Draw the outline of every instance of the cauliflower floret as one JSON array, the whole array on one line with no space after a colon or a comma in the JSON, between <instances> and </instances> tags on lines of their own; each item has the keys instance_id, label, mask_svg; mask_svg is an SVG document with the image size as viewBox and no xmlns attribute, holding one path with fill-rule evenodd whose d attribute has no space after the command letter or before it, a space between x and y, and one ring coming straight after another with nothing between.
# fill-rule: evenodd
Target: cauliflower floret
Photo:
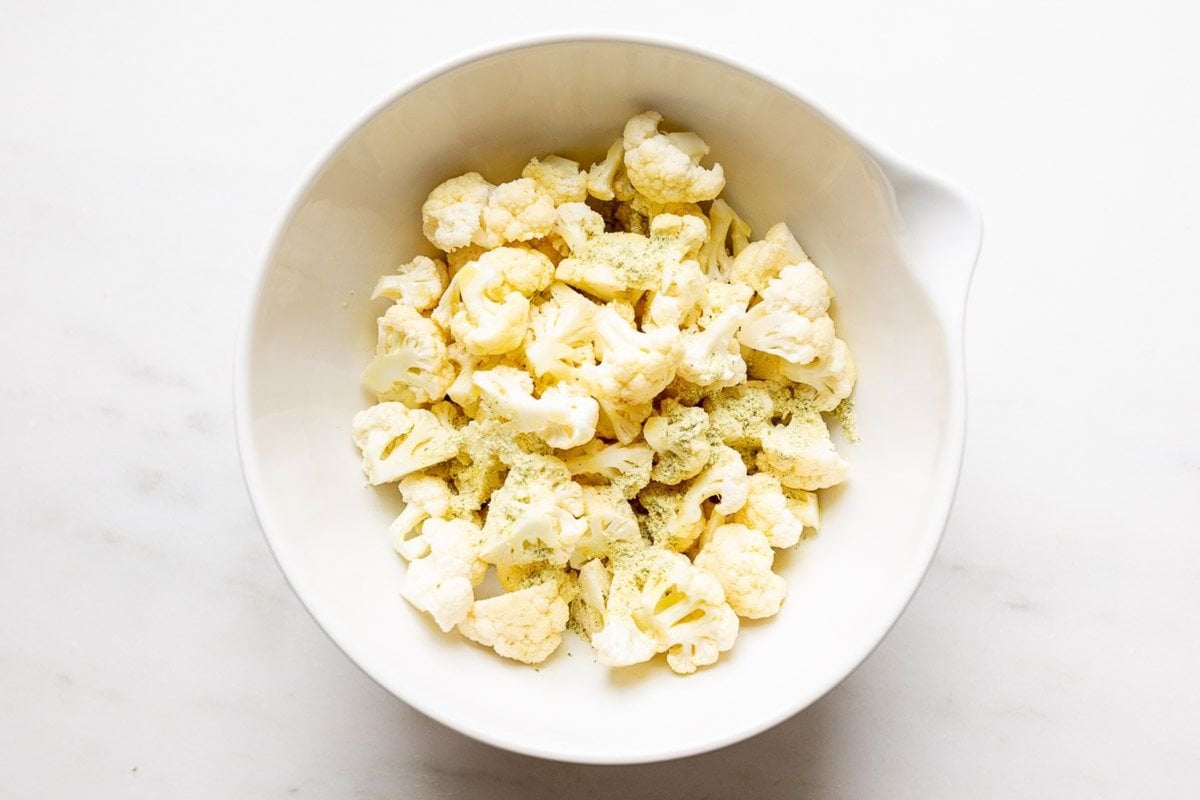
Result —
<instances>
[{"instance_id":1,"label":"cauliflower floret","mask_svg":"<svg viewBox=\"0 0 1200 800\"><path fill-rule=\"evenodd\" d=\"M601 200L609 201L615 198L614 182L623 166L624 148L623 138L618 138L610 147L604 160L591 166L587 178L587 190L590 195Z\"/></svg>"},{"instance_id":2,"label":"cauliflower floret","mask_svg":"<svg viewBox=\"0 0 1200 800\"><path fill-rule=\"evenodd\" d=\"M802 365L783 361L780 365L780 373L792 381L804 384L814 389L816 394L815 401L817 409L821 411L831 411L853 391L856 378L856 367L849 348L843 340L835 339L827 354Z\"/></svg>"},{"instance_id":3,"label":"cauliflower floret","mask_svg":"<svg viewBox=\"0 0 1200 800\"><path fill-rule=\"evenodd\" d=\"M455 369L449 358L444 333L433 321L423 316L413 307L396 302L378 320L377 355L363 373L363 385L381 400L397 400L412 406L427 404L444 397L455 378Z\"/></svg>"},{"instance_id":4,"label":"cauliflower floret","mask_svg":"<svg viewBox=\"0 0 1200 800\"><path fill-rule=\"evenodd\" d=\"M482 215L494 187L478 173L471 172L447 181L434 188L422 206L423 232L427 239L440 249L449 252L469 245L482 232Z\"/></svg>"},{"instance_id":5,"label":"cauliflower floret","mask_svg":"<svg viewBox=\"0 0 1200 800\"><path fill-rule=\"evenodd\" d=\"M757 457L757 465L760 470L771 472L779 477L783 486L811 491L836 485L844 481L849 475L849 464L835 451L824 418L814 409L803 411L798 409L792 413L791 420L785 425L775 425L765 430L761 437L761 451Z\"/></svg>"},{"instance_id":6,"label":"cauliflower floret","mask_svg":"<svg viewBox=\"0 0 1200 800\"><path fill-rule=\"evenodd\" d=\"M548 298L533 308L530 320L530 327L524 348L525 359L534 375L540 379L564 380L574 378L585 364L590 364L594 360L592 320L598 308L582 295L561 282L550 285Z\"/></svg>"},{"instance_id":7,"label":"cauliflower floret","mask_svg":"<svg viewBox=\"0 0 1200 800\"><path fill-rule=\"evenodd\" d=\"M731 270L736 256L748 245L751 228L723 199L716 199L711 205L709 214L710 222L708 237L699 254L700 264L710 278L721 279ZM727 248L727 242L733 246Z\"/></svg>"},{"instance_id":8,"label":"cauliflower floret","mask_svg":"<svg viewBox=\"0 0 1200 800\"><path fill-rule=\"evenodd\" d=\"M480 356L504 354L519 347L527 329L531 295L549 286L555 269L548 258L539 252L523 248L501 247L482 254L478 259L463 266L455 275L433 314L434 320L453 334L469 353Z\"/></svg>"},{"instance_id":9,"label":"cauliflower floret","mask_svg":"<svg viewBox=\"0 0 1200 800\"><path fill-rule=\"evenodd\" d=\"M770 424L775 413L775 404L772 394L772 384L762 381L749 381L735 386L726 388L704 399L703 406L708 414L710 429L714 438L732 447L757 446L763 430Z\"/></svg>"},{"instance_id":10,"label":"cauliflower floret","mask_svg":"<svg viewBox=\"0 0 1200 800\"><path fill-rule=\"evenodd\" d=\"M639 332L612 308L606 306L598 311L595 317L595 342L600 360L597 364L582 370L583 383L597 399L621 406L630 406L651 402L674 378L683 353L677 328L668 327Z\"/></svg>"},{"instance_id":11,"label":"cauliflower floret","mask_svg":"<svg viewBox=\"0 0 1200 800\"><path fill-rule=\"evenodd\" d=\"M566 465L559 459L549 455L527 454L514 460L502 486L490 498L484 530L483 559L492 563L509 565L543 561L556 566L565 565L579 540L587 530L581 487L572 481Z\"/></svg>"},{"instance_id":12,"label":"cauliflower floret","mask_svg":"<svg viewBox=\"0 0 1200 800\"><path fill-rule=\"evenodd\" d=\"M580 566L578 576L579 595L569 603L570 618L575 624L574 629L589 641L603 628L606 620L606 604L612 577L610 570L601 559L595 558Z\"/></svg>"},{"instance_id":13,"label":"cauliflower floret","mask_svg":"<svg viewBox=\"0 0 1200 800\"><path fill-rule=\"evenodd\" d=\"M548 197L555 206L560 206L565 203L581 203L587 198L588 173L580 169L579 163L551 154L543 159L533 158L522 171L522 177L533 180L541 192Z\"/></svg>"},{"instance_id":14,"label":"cauliflower floret","mask_svg":"<svg viewBox=\"0 0 1200 800\"><path fill-rule=\"evenodd\" d=\"M625 298L659 286L664 272L674 267L696 250L697 243L704 239L704 223L695 217L662 214L652 222L649 236L638 233L620 232L587 234L597 223L589 217L583 236L572 234L574 241L569 241L574 254L558 263L555 276L561 281L604 300Z\"/></svg>"},{"instance_id":15,"label":"cauliflower floret","mask_svg":"<svg viewBox=\"0 0 1200 800\"><path fill-rule=\"evenodd\" d=\"M765 535L759 531L741 524L723 524L709 534L694 561L695 566L714 575L719 581L729 605L738 616L753 619L769 618L777 613L787 593L787 585L783 578L772 571L774 553Z\"/></svg>"},{"instance_id":16,"label":"cauliflower floret","mask_svg":"<svg viewBox=\"0 0 1200 800\"><path fill-rule=\"evenodd\" d=\"M423 409L411 409L399 402L383 402L358 412L352 421L353 440L363 453L363 469L372 484L377 485L398 480L406 475L452 458L458 453L462 440L458 431L446 426L430 411Z\"/></svg>"},{"instance_id":17,"label":"cauliflower floret","mask_svg":"<svg viewBox=\"0 0 1200 800\"><path fill-rule=\"evenodd\" d=\"M533 397L533 380L526 372L512 367L499 366L488 370L476 370L472 378L480 392L485 406L496 416L512 421L515 431L534 434L553 447L563 449L581 445L594 437L599 410L598 402L570 384L557 384L549 388L538 398Z\"/></svg>"},{"instance_id":18,"label":"cauliflower floret","mask_svg":"<svg viewBox=\"0 0 1200 800\"><path fill-rule=\"evenodd\" d=\"M787 226L782 222L770 228L762 241L750 243L734 259L728 273L728 281L748 285L758 292L763 291L772 279L776 278L785 267L806 262L808 258Z\"/></svg>"},{"instance_id":19,"label":"cauliflower floret","mask_svg":"<svg viewBox=\"0 0 1200 800\"><path fill-rule=\"evenodd\" d=\"M503 484L508 467L500 457L505 441L514 435L507 423L492 419L472 420L462 431L463 446L460 454L453 464L452 479L455 491L451 504L452 511L459 516L466 516L478 511Z\"/></svg>"},{"instance_id":20,"label":"cauliflower floret","mask_svg":"<svg viewBox=\"0 0 1200 800\"><path fill-rule=\"evenodd\" d=\"M644 537L660 547L682 553L691 548L703 532L706 522L701 504L687 497L685 492L676 487L652 482L638 494L638 502L646 513L638 515L638 522Z\"/></svg>"},{"instance_id":21,"label":"cauliflower floret","mask_svg":"<svg viewBox=\"0 0 1200 800\"><path fill-rule=\"evenodd\" d=\"M480 529L477 525L462 519L447 520L432 518L422 523L419 536L409 542L410 549L414 551L401 590L401 595L420 611L429 612L443 632L448 632L465 620L474 600L473 588L483 580L488 566L477 558Z\"/></svg>"},{"instance_id":22,"label":"cauliflower floret","mask_svg":"<svg viewBox=\"0 0 1200 800\"><path fill-rule=\"evenodd\" d=\"M492 648L501 656L529 664L542 663L559 646L568 618L568 604L559 596L555 582L543 582L527 588L474 602L465 618L458 625L458 630L470 640Z\"/></svg>"},{"instance_id":23,"label":"cauliflower floret","mask_svg":"<svg viewBox=\"0 0 1200 800\"><path fill-rule=\"evenodd\" d=\"M815 493L792 489L785 489L777 476L768 472L759 472L749 477L750 486L748 497L744 506L732 516L732 521L763 532L772 548L788 548L798 543L806 527L815 529L819 527L819 507Z\"/></svg>"},{"instance_id":24,"label":"cauliflower floret","mask_svg":"<svg viewBox=\"0 0 1200 800\"><path fill-rule=\"evenodd\" d=\"M609 666L626 666L646 661L658 652L666 652L668 665L677 673L688 674L700 667L715 663L720 654L733 646L738 630L738 618L727 603L719 581L712 575L693 566L685 556L658 548L648 548L618 562L609 590L604 628L592 639L600 662Z\"/></svg>"},{"instance_id":25,"label":"cauliflower floret","mask_svg":"<svg viewBox=\"0 0 1200 800\"><path fill-rule=\"evenodd\" d=\"M635 441L642 432L642 424L653 412L653 404L649 402L630 406L625 406L599 399L600 414L597 426L597 435L606 439L615 439L623 444L629 444Z\"/></svg>"},{"instance_id":26,"label":"cauliflower floret","mask_svg":"<svg viewBox=\"0 0 1200 800\"><path fill-rule=\"evenodd\" d=\"M446 264L439 260L434 260L424 256L418 256L411 261L397 267L397 274L380 276L372 293L372 299L386 297L400 303L411 306L419 311L425 311L436 305L447 285L448 277Z\"/></svg>"},{"instance_id":27,"label":"cauliflower floret","mask_svg":"<svg viewBox=\"0 0 1200 800\"><path fill-rule=\"evenodd\" d=\"M430 519L445 519L449 516L453 495L446 481L439 478L421 474L413 474L405 477L397 485L406 507L388 528L394 549L403 557L410 560L416 557L424 549L424 545L414 544L415 539L411 538L420 532L422 523Z\"/></svg>"},{"instance_id":28,"label":"cauliflower floret","mask_svg":"<svg viewBox=\"0 0 1200 800\"><path fill-rule=\"evenodd\" d=\"M663 484L677 484L696 475L709 463L711 447L706 435L708 416L703 409L683 405L668 397L661 402L660 415L647 419L643 429L643 434L647 443L658 455L651 474L652 479Z\"/></svg>"},{"instance_id":29,"label":"cauliflower floret","mask_svg":"<svg viewBox=\"0 0 1200 800\"><path fill-rule=\"evenodd\" d=\"M702 502L710 498L720 498L712 510L717 514L728 515L739 510L745 504L749 490L749 484L746 467L738 451L724 445L714 445L711 450L709 464L688 484L684 499L684 506L699 508Z\"/></svg>"},{"instance_id":30,"label":"cauliflower floret","mask_svg":"<svg viewBox=\"0 0 1200 800\"><path fill-rule=\"evenodd\" d=\"M491 192L486 205L482 211L482 229L475 234L473 242L487 248L493 248L512 242L522 242L547 236L553 231L558 218L551 198L540 190L537 182L528 178L520 178L497 186Z\"/></svg>"},{"instance_id":31,"label":"cauliflower floret","mask_svg":"<svg viewBox=\"0 0 1200 800\"><path fill-rule=\"evenodd\" d=\"M649 326L658 327L670 326L681 327L691 317L705 296L708 281L695 259L665 264L658 283L648 295L644 322Z\"/></svg>"},{"instance_id":32,"label":"cauliflower floret","mask_svg":"<svg viewBox=\"0 0 1200 800\"><path fill-rule=\"evenodd\" d=\"M555 231L568 250L562 255L582 254L587 250L588 242L604 233L604 221L601 215L582 202L571 202L559 206L557 210L558 218Z\"/></svg>"},{"instance_id":33,"label":"cauliflower floret","mask_svg":"<svg viewBox=\"0 0 1200 800\"><path fill-rule=\"evenodd\" d=\"M578 569L585 561L645 547L635 513L627 500L617 491L611 487L583 486L582 491L588 530L576 545L569 562L571 567Z\"/></svg>"},{"instance_id":34,"label":"cauliflower floret","mask_svg":"<svg viewBox=\"0 0 1200 800\"><path fill-rule=\"evenodd\" d=\"M772 279L761 293L762 301L749 310L738 336L739 342L750 348L778 356L791 364L802 365L827 355L834 342L834 325L828 314L832 293L824 275L810 262L785 267L776 278Z\"/></svg>"},{"instance_id":35,"label":"cauliflower floret","mask_svg":"<svg viewBox=\"0 0 1200 800\"><path fill-rule=\"evenodd\" d=\"M705 325L686 329L682 332L683 356L678 369L679 376L699 386L717 389L737 385L746 380L747 366L741 355L741 348L735 336L747 313L745 304L730 306Z\"/></svg>"},{"instance_id":36,"label":"cauliflower floret","mask_svg":"<svg viewBox=\"0 0 1200 800\"><path fill-rule=\"evenodd\" d=\"M564 462L573 475L588 475L602 478L625 498L632 498L649 483L653 460L654 452L647 444L607 444L599 440L595 440L562 454Z\"/></svg>"},{"instance_id":37,"label":"cauliflower floret","mask_svg":"<svg viewBox=\"0 0 1200 800\"><path fill-rule=\"evenodd\" d=\"M723 170L720 164L714 164L710 170L700 166L700 159L710 151L708 145L693 132L663 134L657 129L663 117L656 112L648 111L634 117L627 122L623 135L625 169L630 182L637 191L651 201L659 203L694 203L715 198L726 185Z\"/></svg>"}]
</instances>

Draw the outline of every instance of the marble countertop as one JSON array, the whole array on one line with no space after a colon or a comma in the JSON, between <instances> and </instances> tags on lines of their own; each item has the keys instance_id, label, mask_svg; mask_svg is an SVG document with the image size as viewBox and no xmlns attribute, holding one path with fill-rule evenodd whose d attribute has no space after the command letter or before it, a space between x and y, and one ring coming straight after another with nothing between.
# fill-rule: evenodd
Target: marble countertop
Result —
<instances>
[{"instance_id":1,"label":"marble countertop","mask_svg":"<svg viewBox=\"0 0 1200 800\"><path fill-rule=\"evenodd\" d=\"M6 3L0 9L0 250L3 266L0 540L0 797L533 798L550 797L1180 797L1200 794L1200 456L1200 263L1200 107L1195 98L1195 10L1160 1L1122 10L1112 4L834 3L783 18L754 2L690 13L662 4L625 23L595 9L513 1L502 21L449 4L410 11L405 3L245 4L225 3ZM817 704L774 730L723 751L674 763L616 768L561 765L500 752L434 724L375 686L334 648L292 595L260 535L240 476L231 421L231 364L237 325L252 276L291 197L334 140L415 72L463 51L533 30L591 30L597 20L631 31L678 36L786 75L869 137L965 186L983 206L988 230L967 321L971 421L961 487L944 543L924 585L889 638L857 672Z\"/></svg>"}]
</instances>

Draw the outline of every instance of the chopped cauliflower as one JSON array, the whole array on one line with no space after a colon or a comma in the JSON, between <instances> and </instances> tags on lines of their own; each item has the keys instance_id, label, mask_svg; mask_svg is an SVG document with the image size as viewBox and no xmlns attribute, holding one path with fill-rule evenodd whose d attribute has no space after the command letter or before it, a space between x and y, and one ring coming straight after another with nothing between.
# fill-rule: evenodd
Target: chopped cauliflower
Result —
<instances>
[{"instance_id":1,"label":"chopped cauliflower","mask_svg":"<svg viewBox=\"0 0 1200 800\"><path fill-rule=\"evenodd\" d=\"M395 274L386 275L379 278L373 291L372 298L386 297L398 303L410 306L420 311L425 311L435 306L446 289L448 278L447 267L444 262L417 255L415 259L398 267Z\"/></svg>"},{"instance_id":2,"label":"chopped cauliflower","mask_svg":"<svg viewBox=\"0 0 1200 800\"><path fill-rule=\"evenodd\" d=\"M780 364L780 371L783 376L793 381L812 387L816 393L815 402L819 411L832 411L841 401L849 396L853 390L856 378L856 367L849 348L843 340L835 339L827 354L802 365L785 362Z\"/></svg>"},{"instance_id":3,"label":"chopped cauliflower","mask_svg":"<svg viewBox=\"0 0 1200 800\"><path fill-rule=\"evenodd\" d=\"M479 527L463 519L447 520L432 518L422 523L419 536L410 541L410 545L419 545L419 550L410 561L400 593L418 610L428 612L443 631L448 632L465 620L474 600L473 588L483 580L487 565L478 558Z\"/></svg>"},{"instance_id":4,"label":"chopped cauliflower","mask_svg":"<svg viewBox=\"0 0 1200 800\"><path fill-rule=\"evenodd\" d=\"M749 285L757 292L762 292L768 285L770 281L778 277L781 271L788 266L807 262L808 258L785 223L779 223L768 230L763 240L749 244L736 255L729 269L728 279L733 282Z\"/></svg>"},{"instance_id":5,"label":"chopped cauliflower","mask_svg":"<svg viewBox=\"0 0 1200 800\"><path fill-rule=\"evenodd\" d=\"M593 319L599 307L565 284L555 283L549 287L549 297L534 307L530 317L529 329L524 348L524 359L537 379L567 380L576 377L583 366L594 362L593 335Z\"/></svg>"},{"instance_id":6,"label":"chopped cauliflower","mask_svg":"<svg viewBox=\"0 0 1200 800\"><path fill-rule=\"evenodd\" d=\"M353 437L363 456L363 468L370 482L375 485L395 481L411 473L455 457L459 451L461 438L458 432L446 426L430 411L423 409L411 409L399 402L382 402L357 413L352 424Z\"/></svg>"},{"instance_id":7,"label":"chopped cauliflower","mask_svg":"<svg viewBox=\"0 0 1200 800\"><path fill-rule=\"evenodd\" d=\"M538 183L529 178L520 178L495 187L490 193L487 204L482 211L482 228L472 241L486 248L492 248L514 242L523 242L547 236L554 231L558 218L552 198L541 191Z\"/></svg>"},{"instance_id":8,"label":"chopped cauliflower","mask_svg":"<svg viewBox=\"0 0 1200 800\"><path fill-rule=\"evenodd\" d=\"M599 439L561 454L572 475L583 475L600 478L626 498L632 498L649 483L654 456L654 452L648 444L607 444Z\"/></svg>"},{"instance_id":9,"label":"chopped cauliflower","mask_svg":"<svg viewBox=\"0 0 1200 800\"><path fill-rule=\"evenodd\" d=\"M787 585L783 578L772 571L774 553L766 536L758 530L737 523L720 525L710 534L694 559L695 566L714 575L719 581L729 605L738 616L753 619L769 618L777 613L786 595Z\"/></svg>"},{"instance_id":10,"label":"chopped cauliflower","mask_svg":"<svg viewBox=\"0 0 1200 800\"><path fill-rule=\"evenodd\" d=\"M570 384L557 384L544 391L540 398L533 397L533 378L524 371L510 366L499 366L491 369L474 371L473 380L484 402L495 416L512 421L514 429L518 432L535 434L552 447L563 449L577 446L593 440L600 408L595 400Z\"/></svg>"},{"instance_id":11,"label":"chopped cauliflower","mask_svg":"<svg viewBox=\"0 0 1200 800\"><path fill-rule=\"evenodd\" d=\"M663 399L660 408L660 414L647 420L642 431L647 443L654 451L656 457L651 476L653 480L665 484L677 484L698 474L710 461L711 449L706 433L709 422L707 413L701 408L685 406L672 399Z\"/></svg>"},{"instance_id":12,"label":"chopped cauliflower","mask_svg":"<svg viewBox=\"0 0 1200 800\"><path fill-rule=\"evenodd\" d=\"M500 247L484 253L476 260L465 265L456 273L433 315L433 319L453 334L469 353L481 356L507 353L520 346L527 330L531 296L549 286L554 275L554 266L546 256L536 251L520 248Z\"/></svg>"},{"instance_id":13,"label":"chopped cauliflower","mask_svg":"<svg viewBox=\"0 0 1200 800\"><path fill-rule=\"evenodd\" d=\"M740 454L730 447L718 444L712 447L708 464L687 486L684 498L685 507L699 507L702 502L711 498L720 498L713 509L716 513L726 515L736 512L744 505L748 496L749 484L746 466Z\"/></svg>"},{"instance_id":14,"label":"chopped cauliflower","mask_svg":"<svg viewBox=\"0 0 1200 800\"><path fill-rule=\"evenodd\" d=\"M582 486L582 492L588 530L577 543L569 561L571 567L578 569L582 563L591 559L608 557L646 546L642 538L637 518L629 502L614 487L602 486Z\"/></svg>"},{"instance_id":15,"label":"chopped cauliflower","mask_svg":"<svg viewBox=\"0 0 1200 800\"><path fill-rule=\"evenodd\" d=\"M716 577L693 566L686 556L658 548L646 548L617 563L609 590L603 629L591 638L600 662L610 666L627 666L649 660L655 653L666 652L668 665L677 673L686 674L716 662L720 654L733 646L739 628L737 617L726 601L724 591Z\"/></svg>"},{"instance_id":16,"label":"chopped cauliflower","mask_svg":"<svg viewBox=\"0 0 1200 800\"><path fill-rule=\"evenodd\" d=\"M703 533L706 521L700 501L695 501L677 487L652 482L638 494L638 502L645 512L638 517L639 525L644 536L657 546L677 552L684 552L691 548Z\"/></svg>"},{"instance_id":17,"label":"chopped cauliflower","mask_svg":"<svg viewBox=\"0 0 1200 800\"><path fill-rule=\"evenodd\" d=\"M685 675L714 662L736 639L740 620L777 614L787 589L774 570L774 548L794 547L821 524L817 490L846 480L850 467L834 447L822 413L837 417L851 442L855 363L830 314L833 290L786 224L780 221L754 242L750 225L720 196L726 180L721 165L703 166L709 147L696 133L661 131L662 116L649 110L628 120L620 136L590 170L559 155L538 156L498 185L471 171L434 187L421 208L422 232L445 256L417 256L377 281L372 297L394 301L378 319L375 357L363 372L363 383L380 401L355 415L352 432L370 483L397 482L405 507L389 527L395 551L408 562L401 594L436 623L522 663L541 663L559 646L566 626L591 643L601 664L621 667L665 654L670 669ZM503 594L475 600L485 573L493 570Z\"/></svg>"},{"instance_id":18,"label":"chopped cauliflower","mask_svg":"<svg viewBox=\"0 0 1200 800\"><path fill-rule=\"evenodd\" d=\"M412 560L423 546L415 544L413 537L420 533L421 525L428 519L444 519L449 517L453 495L448 484L442 479L422 474L412 474L399 481L398 488L406 506L389 527L394 549L403 557Z\"/></svg>"},{"instance_id":19,"label":"chopped cauliflower","mask_svg":"<svg viewBox=\"0 0 1200 800\"><path fill-rule=\"evenodd\" d=\"M732 521L747 526L763 533L772 547L779 548L793 547L800 541L805 528L819 529L819 508L816 494L802 490L785 488L777 476L769 472L759 472L749 477L749 491L746 503L740 510L732 515Z\"/></svg>"},{"instance_id":20,"label":"chopped cauliflower","mask_svg":"<svg viewBox=\"0 0 1200 800\"><path fill-rule=\"evenodd\" d=\"M647 111L632 118L626 125L623 135L625 169L630 182L638 192L653 202L664 203L692 203L714 199L726 185L723 170L719 163L710 168L700 167L700 161L709 151L708 145L694 133L662 133L658 130L663 117L656 112Z\"/></svg>"},{"instance_id":21,"label":"chopped cauliflower","mask_svg":"<svg viewBox=\"0 0 1200 800\"><path fill-rule=\"evenodd\" d=\"M546 660L559 646L569 615L567 603L559 596L556 583L547 582L486 599L475 601L466 616L457 626L459 631L470 640L492 648L501 656L529 664L537 664Z\"/></svg>"},{"instance_id":22,"label":"chopped cauliflower","mask_svg":"<svg viewBox=\"0 0 1200 800\"><path fill-rule=\"evenodd\" d=\"M649 402L672 381L683 354L677 331L672 328L661 328L640 332L611 307L604 307L596 313L594 331L599 360L597 364L583 371L583 381L595 398L620 406L632 406Z\"/></svg>"},{"instance_id":23,"label":"chopped cauliflower","mask_svg":"<svg viewBox=\"0 0 1200 800\"><path fill-rule=\"evenodd\" d=\"M695 251L705 235L704 223L695 217L663 214L655 218L648 235L626 232L596 232L599 220L581 211L563 212L566 214L559 232L571 248L573 254L557 264L556 275L557 279L603 300L623 299L657 287L664 273L675 269Z\"/></svg>"},{"instance_id":24,"label":"chopped cauliflower","mask_svg":"<svg viewBox=\"0 0 1200 800\"><path fill-rule=\"evenodd\" d=\"M443 251L450 252L470 245L482 232L482 217L492 191L495 187L476 172L471 172L448 180L433 189L422 207L423 233L430 242Z\"/></svg>"},{"instance_id":25,"label":"chopped cauliflower","mask_svg":"<svg viewBox=\"0 0 1200 800\"><path fill-rule=\"evenodd\" d=\"M444 333L433 321L423 316L411 306L396 302L378 320L377 355L363 373L363 385L382 401L399 401L411 405L422 405L434 402L445 396L457 374L450 359Z\"/></svg>"},{"instance_id":26,"label":"chopped cauliflower","mask_svg":"<svg viewBox=\"0 0 1200 800\"><path fill-rule=\"evenodd\" d=\"M776 278L771 279L761 293L762 301L749 310L738 336L739 341L747 347L778 356L791 364L803 365L828 354L834 342L834 326L828 310L832 295L824 275L810 262L785 267Z\"/></svg>"},{"instance_id":27,"label":"chopped cauliflower","mask_svg":"<svg viewBox=\"0 0 1200 800\"><path fill-rule=\"evenodd\" d=\"M572 481L569 470L561 460L552 456L531 454L516 461L511 467L501 487L492 495L483 532L484 539L483 558L492 564L518 564L544 561L561 566L566 564L576 544L587 530L581 487Z\"/></svg>"},{"instance_id":28,"label":"chopped cauliflower","mask_svg":"<svg viewBox=\"0 0 1200 800\"><path fill-rule=\"evenodd\" d=\"M610 201L615 199L616 195L614 184L619 172L623 168L624 146L623 139L619 138L609 147L604 160L592 165L588 172L587 183L587 190L590 195L600 200Z\"/></svg>"},{"instance_id":29,"label":"chopped cauliflower","mask_svg":"<svg viewBox=\"0 0 1200 800\"><path fill-rule=\"evenodd\" d=\"M680 327L695 314L699 305L705 297L708 281L695 259L665 264L658 281L648 294L645 323L654 327Z\"/></svg>"},{"instance_id":30,"label":"chopped cauliflower","mask_svg":"<svg viewBox=\"0 0 1200 800\"><path fill-rule=\"evenodd\" d=\"M533 180L541 192L548 197L555 207L568 203L581 203L587 198L588 180L588 173L580 169L578 163L555 155L551 155L541 159L533 158L522 171L522 177Z\"/></svg>"},{"instance_id":31,"label":"chopped cauliflower","mask_svg":"<svg viewBox=\"0 0 1200 800\"><path fill-rule=\"evenodd\" d=\"M578 579L579 595L569 602L570 618L574 625L574 629L589 641L603 628L606 620L606 603L612 579L611 571L601 559L595 558L579 566Z\"/></svg>"},{"instance_id":32,"label":"chopped cauliflower","mask_svg":"<svg viewBox=\"0 0 1200 800\"><path fill-rule=\"evenodd\" d=\"M811 491L833 486L847 479L850 466L834 449L825 420L814 409L806 413L796 412L786 425L774 425L767 429L761 437L761 451L756 458L758 468L778 476L783 486Z\"/></svg>"},{"instance_id":33,"label":"chopped cauliflower","mask_svg":"<svg viewBox=\"0 0 1200 800\"><path fill-rule=\"evenodd\" d=\"M762 432L771 422L775 414L775 404L772 394L771 384L763 381L749 381L735 386L726 388L703 399L703 406L708 415L710 429L715 439L732 447L757 446Z\"/></svg>"},{"instance_id":34,"label":"chopped cauliflower","mask_svg":"<svg viewBox=\"0 0 1200 800\"><path fill-rule=\"evenodd\" d=\"M583 202L571 202L559 206L557 210L558 218L555 230L556 234L566 246L567 250L563 255L583 255L587 252L590 242L603 234L605 229L603 217Z\"/></svg>"},{"instance_id":35,"label":"chopped cauliflower","mask_svg":"<svg viewBox=\"0 0 1200 800\"><path fill-rule=\"evenodd\" d=\"M745 305L731 305L702 327L688 328L682 332L683 354L678 370L679 376L698 386L718 389L738 385L746 380L747 369L736 334L746 314Z\"/></svg>"},{"instance_id":36,"label":"chopped cauliflower","mask_svg":"<svg viewBox=\"0 0 1200 800\"><path fill-rule=\"evenodd\" d=\"M599 437L607 439L615 439L623 444L629 444L635 441L642 432L642 424L653 412L653 404L649 402L630 406L617 404L603 399L599 399L600 415L596 430Z\"/></svg>"},{"instance_id":37,"label":"chopped cauliflower","mask_svg":"<svg viewBox=\"0 0 1200 800\"><path fill-rule=\"evenodd\" d=\"M699 254L699 260L707 275L714 280L728 280L735 258L747 245L751 231L749 225L722 199L713 200L709 213L710 223L708 236Z\"/></svg>"}]
</instances>

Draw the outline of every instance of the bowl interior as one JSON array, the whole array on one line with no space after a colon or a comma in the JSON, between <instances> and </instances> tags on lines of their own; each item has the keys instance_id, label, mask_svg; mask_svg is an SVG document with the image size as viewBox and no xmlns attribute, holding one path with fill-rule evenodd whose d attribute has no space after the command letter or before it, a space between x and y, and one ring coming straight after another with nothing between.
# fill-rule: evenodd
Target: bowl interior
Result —
<instances>
[{"instance_id":1,"label":"bowl interior","mask_svg":"<svg viewBox=\"0 0 1200 800\"><path fill-rule=\"evenodd\" d=\"M361 126L337 149L302 195L276 241L243 342L238 416L247 476L265 531L283 569L307 606L340 647L380 683L411 704L463 732L511 749L562 759L603 762L646 761L712 749L763 729L810 703L852 670L886 632L919 582L940 534L958 459L950 346L937 316L900 252L888 186L877 167L852 140L801 101L765 80L704 56L643 43L581 41L544 44L492 55L440 74L396 99ZM590 647L572 636L540 671L504 662L489 651L439 631L400 598L403 565L391 550L385 528L402 505L394 487L367 488L350 435L350 418L372 400L358 387L382 305L369 301L375 278L419 253L434 254L420 232L419 206L436 182L472 169L496 183L516 176L529 156L554 152L588 163L600 158L629 116L647 108L659 109L671 124L701 133L728 174L727 198L760 233L785 219L836 289L838 326L856 354L860 375L856 402L862 442L842 447L856 470L847 486L824 494L824 527L819 536L776 558L791 592L777 619L744 625L737 646L716 665L684 680L660 664L614 672L594 663Z\"/></svg>"}]
</instances>

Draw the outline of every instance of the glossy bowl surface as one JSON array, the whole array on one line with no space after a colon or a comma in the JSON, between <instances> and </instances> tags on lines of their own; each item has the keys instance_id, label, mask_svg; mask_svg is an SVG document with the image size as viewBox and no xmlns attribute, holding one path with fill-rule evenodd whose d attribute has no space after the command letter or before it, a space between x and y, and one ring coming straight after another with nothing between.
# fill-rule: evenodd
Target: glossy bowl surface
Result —
<instances>
[{"instance_id":1,"label":"glossy bowl surface","mask_svg":"<svg viewBox=\"0 0 1200 800\"><path fill-rule=\"evenodd\" d=\"M396 696L446 725L502 748L555 759L595 763L647 762L699 753L742 740L802 710L849 674L881 640L912 597L935 552L950 508L961 460L965 405L961 338L966 292L982 235L978 213L957 191L868 147L796 94L744 67L676 45L615 39L566 39L522 44L470 58L419 79L367 119L337 146L296 201L263 268L246 317L236 365L236 425L246 480L263 529L281 568L312 615L347 656ZM420 206L431 187L448 177L475 169L495 183L512 178L530 156L556 152L589 164L601 157L628 117L649 107L661 111L671 125L701 133L728 174L726 197L759 232L784 219L835 287L837 321L859 364L856 406L862 442L842 447L855 469L848 485L825 493L821 535L776 558L791 592L778 617L744 625L737 644L716 666L682 679L659 663L614 672L594 663L590 646L572 636L540 671L509 663L459 637L445 635L399 597L404 567L391 550L386 527L402 505L394 487L366 488L350 433L351 417L371 401L358 386L381 305L368 299L376 278L419 252L432 253L420 230Z\"/></svg>"}]
</instances>

